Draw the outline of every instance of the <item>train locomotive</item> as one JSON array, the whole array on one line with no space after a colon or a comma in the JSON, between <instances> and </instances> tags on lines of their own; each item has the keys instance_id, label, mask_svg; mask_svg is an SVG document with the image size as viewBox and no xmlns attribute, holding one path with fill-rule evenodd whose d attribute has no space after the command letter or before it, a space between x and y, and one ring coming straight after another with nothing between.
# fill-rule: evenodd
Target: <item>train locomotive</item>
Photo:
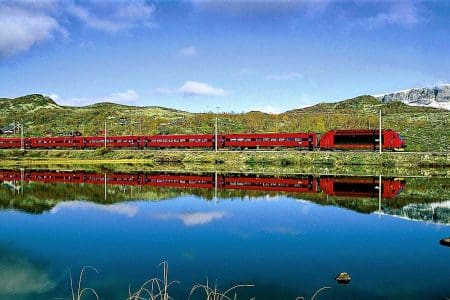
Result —
<instances>
[{"instance_id":1,"label":"train locomotive","mask_svg":"<svg viewBox=\"0 0 450 300\"><path fill-rule=\"evenodd\" d=\"M16 148L33 149L88 149L105 147L116 148L159 149L216 149L240 150L247 149L281 149L290 148L308 150L351 150L372 151L379 150L380 145L379 136L379 130L359 130L331 130L321 134L312 132L302 133L252 133L210 134L195 134L147 135L111 136L79 136L45 137L9 138L0 138L0 149L12 149ZM403 151L406 146L406 142L399 133L390 129L382 129L381 134L381 144L382 150L393 151Z\"/></svg>"}]
</instances>

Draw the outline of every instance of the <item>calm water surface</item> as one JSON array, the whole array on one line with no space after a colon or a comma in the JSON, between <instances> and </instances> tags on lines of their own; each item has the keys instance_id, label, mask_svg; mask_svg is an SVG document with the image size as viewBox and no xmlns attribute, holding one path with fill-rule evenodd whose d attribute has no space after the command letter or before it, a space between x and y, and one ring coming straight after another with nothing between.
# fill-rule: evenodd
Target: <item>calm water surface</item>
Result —
<instances>
[{"instance_id":1,"label":"calm water surface","mask_svg":"<svg viewBox=\"0 0 450 300\"><path fill-rule=\"evenodd\" d=\"M69 269L76 278L82 266L95 266L100 274L88 270L83 285L94 288L102 299L126 299L129 286L135 290L146 280L161 275L162 269L158 265L163 261L169 262L169 279L181 281L170 289L174 299L187 299L192 285L206 282L206 278L224 290L236 284L252 284L256 287L238 289L239 299L294 299L299 296L311 297L316 290L324 286L332 288L321 292L319 299L444 299L450 296L450 248L439 245L439 240L450 235L449 179L405 179L396 196L388 195L379 201L377 191L359 198L350 192L339 196L324 193L323 186L309 184L309 192L297 193L278 191L217 190L205 188L192 189L120 184L111 184L109 174L107 184L67 183L3 180L0 190L0 198L3 209L0 214L0 299L70 299ZM349 285L338 285L333 278L345 270L353 279Z\"/></svg>"}]
</instances>

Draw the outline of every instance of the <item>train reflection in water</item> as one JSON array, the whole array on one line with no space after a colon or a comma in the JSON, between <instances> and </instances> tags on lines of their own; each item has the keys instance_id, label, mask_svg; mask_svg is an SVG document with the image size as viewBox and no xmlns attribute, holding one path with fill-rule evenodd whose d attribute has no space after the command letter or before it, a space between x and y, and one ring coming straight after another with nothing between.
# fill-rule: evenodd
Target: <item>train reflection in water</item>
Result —
<instances>
[{"instance_id":1,"label":"train reflection in water","mask_svg":"<svg viewBox=\"0 0 450 300\"><path fill-rule=\"evenodd\" d=\"M188 189L193 188L221 190L241 190L275 192L306 193L323 193L330 196L381 198L390 199L394 198L404 189L405 181L394 178L337 176L323 175L318 176L310 175L300 175L278 176L251 174L219 174L215 173L191 174L169 173L99 173L80 171L42 171L26 170L18 171L2 170L0 174L0 182L16 183L29 181L51 183L96 184L134 186L168 187Z\"/></svg>"}]
</instances>

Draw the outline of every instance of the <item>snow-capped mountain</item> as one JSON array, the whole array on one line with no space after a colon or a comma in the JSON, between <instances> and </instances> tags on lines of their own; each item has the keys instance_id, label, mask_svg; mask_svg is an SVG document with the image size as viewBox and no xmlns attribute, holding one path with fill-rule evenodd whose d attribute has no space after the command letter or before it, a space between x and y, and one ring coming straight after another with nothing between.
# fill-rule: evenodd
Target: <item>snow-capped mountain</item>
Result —
<instances>
[{"instance_id":1,"label":"snow-capped mountain","mask_svg":"<svg viewBox=\"0 0 450 300\"><path fill-rule=\"evenodd\" d=\"M406 104L413 106L422 106L439 108L443 109L450 110L450 84L439 85L439 86L424 88L416 88L405 90L395 92L386 94L378 95L373 95L384 103L388 103L392 101L400 101Z\"/></svg>"}]
</instances>

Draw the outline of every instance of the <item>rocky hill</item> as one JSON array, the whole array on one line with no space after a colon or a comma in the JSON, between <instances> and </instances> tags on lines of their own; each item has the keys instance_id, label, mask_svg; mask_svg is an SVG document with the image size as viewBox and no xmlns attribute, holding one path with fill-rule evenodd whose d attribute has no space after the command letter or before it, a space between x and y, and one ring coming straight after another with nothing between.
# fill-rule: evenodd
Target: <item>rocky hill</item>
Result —
<instances>
[{"instance_id":1,"label":"rocky hill","mask_svg":"<svg viewBox=\"0 0 450 300\"><path fill-rule=\"evenodd\" d=\"M149 124L166 124L185 117L191 115L190 113L178 110L154 106L141 107L124 105L105 102L82 107L72 107L59 105L53 100L47 96L37 94L33 94L12 99L6 98L0 98L0 128L7 126L13 123L23 123L27 136L58 135L75 131L79 131L87 135L94 135L104 128L104 123L107 122L108 130L111 134L135 134L148 129Z\"/></svg>"},{"instance_id":2,"label":"rocky hill","mask_svg":"<svg viewBox=\"0 0 450 300\"><path fill-rule=\"evenodd\" d=\"M429 88L417 88L400 91L382 95L373 96L380 100L384 103L389 103L395 101L400 101L406 104L414 106L419 106L432 107L450 110L450 84L441 85Z\"/></svg>"},{"instance_id":3,"label":"rocky hill","mask_svg":"<svg viewBox=\"0 0 450 300\"><path fill-rule=\"evenodd\" d=\"M55 101L48 97L42 95L36 94L31 94L33 95L24 96L13 99L5 98L0 98L0 116L7 116L11 114L26 113L31 113L40 109L45 109L49 110L61 108Z\"/></svg>"}]
</instances>

